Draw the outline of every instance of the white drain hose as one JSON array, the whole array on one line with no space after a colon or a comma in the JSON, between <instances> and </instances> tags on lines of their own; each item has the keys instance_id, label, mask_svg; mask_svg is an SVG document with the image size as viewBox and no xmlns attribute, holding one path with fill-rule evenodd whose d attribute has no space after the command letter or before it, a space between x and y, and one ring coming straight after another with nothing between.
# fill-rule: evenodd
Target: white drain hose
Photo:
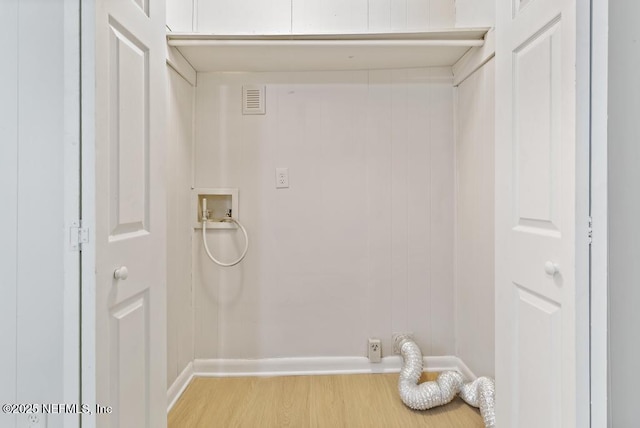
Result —
<instances>
[{"instance_id":1,"label":"white drain hose","mask_svg":"<svg viewBox=\"0 0 640 428\"><path fill-rule=\"evenodd\" d=\"M443 372L436 381L431 381L418 384L421 375L423 370L423 361L422 354L416 343L411 340L405 340L401 345L400 350L404 361L399 378L399 388L400 396L405 405L415 410L424 410L443 405L448 403L453 400L464 380L461 374L456 372L451 371Z\"/></svg>"},{"instance_id":2,"label":"white drain hose","mask_svg":"<svg viewBox=\"0 0 640 428\"><path fill-rule=\"evenodd\" d=\"M463 385L460 390L459 395L465 402L474 407L479 407L482 416L486 427L495 427L495 383L493 379L486 377L480 377L473 381Z\"/></svg>"},{"instance_id":3,"label":"white drain hose","mask_svg":"<svg viewBox=\"0 0 640 428\"><path fill-rule=\"evenodd\" d=\"M495 393L494 380L484 377L479 378L472 382L464 384L464 378L460 373L453 371L446 371L441 373L436 380L418 384L423 368L423 360L421 351L415 342L408 336L398 337L398 347L403 359L403 363L399 378L399 393L404 404L415 410L424 410L450 403L458 392L462 399L470 405L479 408L486 427L495 428L495 418L494 409Z\"/></svg>"},{"instance_id":4,"label":"white drain hose","mask_svg":"<svg viewBox=\"0 0 640 428\"><path fill-rule=\"evenodd\" d=\"M244 234L245 242L245 246L239 258L232 262L227 263L217 260L211 253L209 249L206 237L207 223L209 221L207 207L206 199L203 199L202 224L202 238L207 256L216 264L223 267L229 267L234 266L241 262L245 257L247 253L249 245L249 240L247 232L243 225L235 219L231 217L227 217L219 219L220 222L231 222L236 224ZM229 210L229 216L231 211Z\"/></svg>"}]
</instances>

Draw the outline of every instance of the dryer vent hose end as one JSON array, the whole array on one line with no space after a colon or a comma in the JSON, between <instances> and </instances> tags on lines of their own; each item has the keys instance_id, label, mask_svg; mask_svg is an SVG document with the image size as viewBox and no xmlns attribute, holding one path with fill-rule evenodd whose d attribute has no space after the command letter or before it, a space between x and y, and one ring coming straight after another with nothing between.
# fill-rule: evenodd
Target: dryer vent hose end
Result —
<instances>
[{"instance_id":1,"label":"dryer vent hose end","mask_svg":"<svg viewBox=\"0 0 640 428\"><path fill-rule=\"evenodd\" d=\"M441 373L436 380L418 384L423 368L423 360L421 351L415 342L408 336L399 339L399 347L403 362L399 378L399 393L404 404L415 410L424 410L443 405L452 401L457 394L470 405L479 408L486 428L495 428L495 413L494 409L495 397L495 384L492 378L481 377L471 382L465 383L462 375L455 371L446 371Z\"/></svg>"}]
</instances>

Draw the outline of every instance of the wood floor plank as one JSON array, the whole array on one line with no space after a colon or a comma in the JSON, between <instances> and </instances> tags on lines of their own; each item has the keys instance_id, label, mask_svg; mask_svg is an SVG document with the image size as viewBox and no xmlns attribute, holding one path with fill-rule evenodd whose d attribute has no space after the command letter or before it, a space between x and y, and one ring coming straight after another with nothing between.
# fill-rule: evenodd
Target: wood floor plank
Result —
<instances>
[{"instance_id":1,"label":"wood floor plank","mask_svg":"<svg viewBox=\"0 0 640 428\"><path fill-rule=\"evenodd\" d=\"M273 427L304 427L323 428L356 427L381 428L396 427L447 428L480 428L484 426L478 410L469 406L458 398L445 406L424 411L414 411L406 407L400 399L397 389L398 374L368 374L364 375L345 375L227 378L195 378L169 413L168 428L193 428L236 427L240 428ZM437 374L425 373L420 381L434 380Z\"/></svg>"},{"instance_id":2,"label":"wood floor plank","mask_svg":"<svg viewBox=\"0 0 640 428\"><path fill-rule=\"evenodd\" d=\"M289 377L286 382L278 381L278 378L256 378L252 389L246 394L241 403L228 402L227 406L232 407L238 404L239 408L230 424L234 427L250 428L263 426L268 427L298 427L309 426L309 379L302 376Z\"/></svg>"},{"instance_id":3,"label":"wood floor plank","mask_svg":"<svg viewBox=\"0 0 640 428\"><path fill-rule=\"evenodd\" d=\"M343 397L344 393L343 388L337 376L315 376L311 377L311 385L309 398L310 412L310 417L309 426L315 428L320 428L326 426L332 426L338 428L346 427L345 404Z\"/></svg>"}]
</instances>

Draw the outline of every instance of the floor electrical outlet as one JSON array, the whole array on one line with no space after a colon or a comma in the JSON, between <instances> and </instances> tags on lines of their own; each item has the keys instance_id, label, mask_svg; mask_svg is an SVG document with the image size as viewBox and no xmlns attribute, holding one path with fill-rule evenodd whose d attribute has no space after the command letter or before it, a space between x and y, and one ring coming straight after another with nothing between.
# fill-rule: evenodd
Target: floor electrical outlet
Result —
<instances>
[{"instance_id":1,"label":"floor electrical outlet","mask_svg":"<svg viewBox=\"0 0 640 428\"><path fill-rule=\"evenodd\" d=\"M371 363L381 363L381 343L380 339L369 338L368 343L368 357Z\"/></svg>"}]
</instances>

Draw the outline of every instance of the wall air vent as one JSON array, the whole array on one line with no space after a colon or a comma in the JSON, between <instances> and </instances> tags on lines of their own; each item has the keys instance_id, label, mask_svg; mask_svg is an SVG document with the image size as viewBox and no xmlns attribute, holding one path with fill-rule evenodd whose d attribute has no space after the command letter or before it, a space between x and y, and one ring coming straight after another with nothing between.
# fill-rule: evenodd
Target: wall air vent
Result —
<instances>
[{"instance_id":1,"label":"wall air vent","mask_svg":"<svg viewBox=\"0 0 640 428\"><path fill-rule=\"evenodd\" d=\"M243 104L242 111L243 115L264 115L266 111L265 106L265 86L249 85L245 85L243 88Z\"/></svg>"}]
</instances>

